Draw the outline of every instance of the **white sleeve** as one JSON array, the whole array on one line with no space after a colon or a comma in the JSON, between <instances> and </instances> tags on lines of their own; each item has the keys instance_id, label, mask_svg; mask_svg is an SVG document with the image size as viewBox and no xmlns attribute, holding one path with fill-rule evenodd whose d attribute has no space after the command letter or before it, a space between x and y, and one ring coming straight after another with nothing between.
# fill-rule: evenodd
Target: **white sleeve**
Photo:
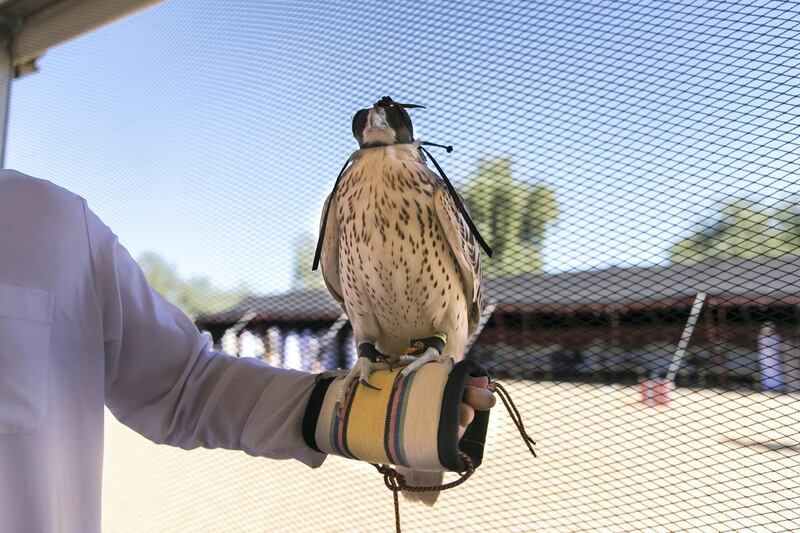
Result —
<instances>
[{"instance_id":1,"label":"white sleeve","mask_svg":"<svg viewBox=\"0 0 800 533\"><path fill-rule=\"evenodd\" d=\"M251 455L282 459L295 458L312 467L320 466L326 456L311 449L304 443L301 432L301 422L305 407L314 385L314 374L270 367L252 358L236 358L210 351L210 344L185 314L159 296L148 284L141 270L112 232L86 206L86 216L98 310L101 318L105 358L105 402L117 419L154 442L168 444L187 449L198 447L240 449Z\"/></svg>"}]
</instances>

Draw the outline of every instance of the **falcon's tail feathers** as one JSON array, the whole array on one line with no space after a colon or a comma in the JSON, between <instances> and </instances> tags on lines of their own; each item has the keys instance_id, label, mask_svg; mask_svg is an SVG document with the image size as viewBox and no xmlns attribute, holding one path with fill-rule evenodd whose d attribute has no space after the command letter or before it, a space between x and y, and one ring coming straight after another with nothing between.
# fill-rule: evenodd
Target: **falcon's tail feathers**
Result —
<instances>
[{"instance_id":1,"label":"falcon's tail feathers","mask_svg":"<svg viewBox=\"0 0 800 533\"><path fill-rule=\"evenodd\" d=\"M406 483L410 486L426 486L441 485L444 478L444 473L442 472L415 470L408 469L403 467L396 467L397 471L405 477ZM413 492L403 491L402 494L407 500L421 502L428 506L433 506L439 495L440 491L422 492Z\"/></svg>"}]
</instances>

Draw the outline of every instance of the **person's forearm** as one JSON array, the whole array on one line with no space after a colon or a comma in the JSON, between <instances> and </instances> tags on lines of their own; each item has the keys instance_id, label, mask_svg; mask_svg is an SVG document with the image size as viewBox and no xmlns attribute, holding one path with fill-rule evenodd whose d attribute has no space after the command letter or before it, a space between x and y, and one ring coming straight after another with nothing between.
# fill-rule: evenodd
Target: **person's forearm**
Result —
<instances>
[{"instance_id":1,"label":"person's forearm","mask_svg":"<svg viewBox=\"0 0 800 533\"><path fill-rule=\"evenodd\" d=\"M104 363L107 406L118 419L153 441L188 448L203 447L241 449L249 454L277 458L295 458L315 467L320 464L325 456L308 448L302 438L301 428L303 412L314 383L314 376L308 373L271 368L251 358L241 359L210 351L210 342L183 312L167 302L149 286L141 270L112 232L87 208L85 212L97 305L103 324Z\"/></svg>"},{"instance_id":2,"label":"person's forearm","mask_svg":"<svg viewBox=\"0 0 800 533\"><path fill-rule=\"evenodd\" d=\"M203 348L166 393L131 411L118 413L120 420L155 442L168 444L187 449L198 447L240 449L251 455L280 459L295 458L310 466L320 466L325 456L311 449L304 443L301 432L302 417L314 383L314 375L301 372L270 367L250 358L238 358L207 351Z\"/></svg>"}]
</instances>

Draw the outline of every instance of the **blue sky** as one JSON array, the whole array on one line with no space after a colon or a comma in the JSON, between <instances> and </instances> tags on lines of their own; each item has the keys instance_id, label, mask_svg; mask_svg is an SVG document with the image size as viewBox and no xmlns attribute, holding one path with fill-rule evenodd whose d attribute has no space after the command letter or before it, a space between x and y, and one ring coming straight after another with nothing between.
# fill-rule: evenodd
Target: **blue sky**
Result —
<instances>
[{"instance_id":1,"label":"blue sky","mask_svg":"<svg viewBox=\"0 0 800 533\"><path fill-rule=\"evenodd\" d=\"M563 214L544 244L547 270L583 269L664 262L666 248L710 212L716 201L731 195L762 197L766 205L798 190L800 76L800 16L796 3L562 1L558 2L245 2L171 1L50 50L39 62L41 71L14 82L6 166L52 181L83 195L135 256L149 249L177 264L183 275L206 275L223 288L245 282L260 292L283 291L290 285L293 244L301 232L315 232L319 210L340 166L355 145L349 131L352 113L384 95L430 106L413 114L418 137L455 145L456 152L438 158L455 183L467 180L481 157L512 156L516 178L554 185Z\"/></svg>"}]
</instances>

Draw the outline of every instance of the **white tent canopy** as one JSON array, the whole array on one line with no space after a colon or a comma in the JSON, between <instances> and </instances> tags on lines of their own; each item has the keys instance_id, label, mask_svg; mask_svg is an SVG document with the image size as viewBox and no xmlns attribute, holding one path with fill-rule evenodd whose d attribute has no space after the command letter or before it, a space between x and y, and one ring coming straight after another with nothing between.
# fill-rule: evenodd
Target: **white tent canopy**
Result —
<instances>
[{"instance_id":1,"label":"white tent canopy","mask_svg":"<svg viewBox=\"0 0 800 533\"><path fill-rule=\"evenodd\" d=\"M0 0L0 77L0 154L0 164L5 152L5 137L11 79L36 70L36 60L48 50L83 34L157 3L163 0Z\"/></svg>"},{"instance_id":2,"label":"white tent canopy","mask_svg":"<svg viewBox=\"0 0 800 533\"><path fill-rule=\"evenodd\" d=\"M6 23L6 31L12 33L11 60L17 73L24 73L31 70L37 58L51 48L97 28L159 2L161 0L0 0L0 16Z\"/></svg>"}]
</instances>

